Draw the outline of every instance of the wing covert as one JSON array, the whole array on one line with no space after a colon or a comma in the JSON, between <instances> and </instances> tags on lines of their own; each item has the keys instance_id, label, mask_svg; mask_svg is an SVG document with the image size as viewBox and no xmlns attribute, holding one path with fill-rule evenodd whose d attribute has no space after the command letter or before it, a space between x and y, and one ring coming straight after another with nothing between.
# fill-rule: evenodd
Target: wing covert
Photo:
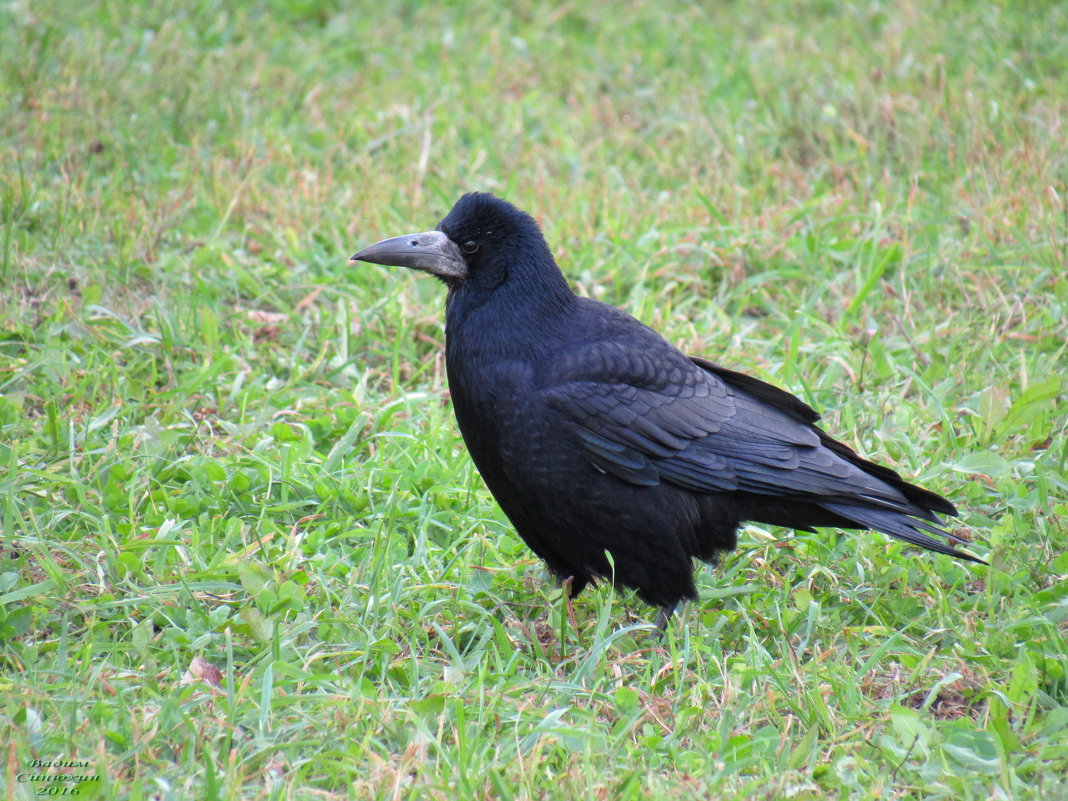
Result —
<instances>
[{"instance_id":1,"label":"wing covert","mask_svg":"<svg viewBox=\"0 0 1068 801\"><path fill-rule=\"evenodd\" d=\"M702 360L691 360L669 346L638 349L632 344L608 341L572 351L557 360L558 369L541 390L550 406L567 419L597 468L638 486L651 486L662 480L698 492L743 491L755 494L844 500L864 496L866 502L897 511L910 505L901 492L824 445L825 436L810 422L818 415L787 392L747 377L754 389L730 385Z\"/></svg>"}]
</instances>

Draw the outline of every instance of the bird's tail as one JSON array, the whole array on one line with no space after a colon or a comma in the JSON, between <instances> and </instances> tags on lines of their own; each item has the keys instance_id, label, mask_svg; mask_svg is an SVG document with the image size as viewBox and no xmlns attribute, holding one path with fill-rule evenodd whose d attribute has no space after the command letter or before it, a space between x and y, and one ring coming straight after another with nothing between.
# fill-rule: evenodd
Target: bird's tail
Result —
<instances>
[{"instance_id":1,"label":"bird's tail","mask_svg":"<svg viewBox=\"0 0 1068 801\"><path fill-rule=\"evenodd\" d=\"M867 528L879 531L909 543L940 553L981 564L989 564L983 560L929 536L928 532L944 537L956 544L966 544L967 541L926 521L915 518L905 512L838 503L820 503L821 507Z\"/></svg>"}]
</instances>

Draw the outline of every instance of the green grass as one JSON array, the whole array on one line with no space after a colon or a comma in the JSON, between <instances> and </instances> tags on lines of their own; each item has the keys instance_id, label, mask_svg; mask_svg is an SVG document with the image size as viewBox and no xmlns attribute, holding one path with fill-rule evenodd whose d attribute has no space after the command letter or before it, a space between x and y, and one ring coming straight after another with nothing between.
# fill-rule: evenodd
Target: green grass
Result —
<instances>
[{"instance_id":1,"label":"green grass","mask_svg":"<svg viewBox=\"0 0 1068 801\"><path fill-rule=\"evenodd\" d=\"M395 799L963 799L1068 797L1068 448L1065 411L1068 323L1068 12L1055 3L568 3L349 4L311 1L108 3L17 0L0 8L0 736L0 797L21 799L54 785L19 780L27 772L96 774L79 795L104 798ZM918 552L877 535L747 528L738 551L698 576L701 594L660 643L648 635L652 612L628 594L601 587L580 597L573 631L554 587L488 495L457 436L443 375L443 288L402 271L346 264L350 253L381 237L432 227L464 190L491 189L537 215L576 289L625 308L687 350L786 386L824 412L826 426L854 447L953 499L989 570ZM85 761L85 768L30 767L32 759Z\"/></svg>"}]
</instances>

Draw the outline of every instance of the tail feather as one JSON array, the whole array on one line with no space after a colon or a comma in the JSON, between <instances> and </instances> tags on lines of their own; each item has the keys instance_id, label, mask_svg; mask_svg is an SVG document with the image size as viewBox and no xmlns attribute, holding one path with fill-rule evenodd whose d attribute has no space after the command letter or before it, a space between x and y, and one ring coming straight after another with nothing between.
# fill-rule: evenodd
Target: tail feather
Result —
<instances>
[{"instance_id":1,"label":"tail feather","mask_svg":"<svg viewBox=\"0 0 1068 801\"><path fill-rule=\"evenodd\" d=\"M981 559L964 552L931 537L925 531L944 537L954 542L964 544L964 540L925 521L916 519L902 512L838 503L820 503L821 507L865 527L880 531L894 537L929 550L984 565L988 563Z\"/></svg>"}]
</instances>

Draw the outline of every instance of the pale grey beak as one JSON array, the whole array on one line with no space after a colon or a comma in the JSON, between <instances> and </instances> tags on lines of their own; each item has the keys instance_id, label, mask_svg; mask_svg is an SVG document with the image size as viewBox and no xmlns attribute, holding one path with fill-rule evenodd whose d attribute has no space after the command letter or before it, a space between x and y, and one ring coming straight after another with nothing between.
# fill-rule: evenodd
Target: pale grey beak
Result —
<instances>
[{"instance_id":1,"label":"pale grey beak","mask_svg":"<svg viewBox=\"0 0 1068 801\"><path fill-rule=\"evenodd\" d=\"M466 275L467 267L460 250L445 234L439 231L428 231L384 240L363 249L350 258L350 262L361 261L383 265L406 267L427 272L440 277L448 282L462 282Z\"/></svg>"}]
</instances>

